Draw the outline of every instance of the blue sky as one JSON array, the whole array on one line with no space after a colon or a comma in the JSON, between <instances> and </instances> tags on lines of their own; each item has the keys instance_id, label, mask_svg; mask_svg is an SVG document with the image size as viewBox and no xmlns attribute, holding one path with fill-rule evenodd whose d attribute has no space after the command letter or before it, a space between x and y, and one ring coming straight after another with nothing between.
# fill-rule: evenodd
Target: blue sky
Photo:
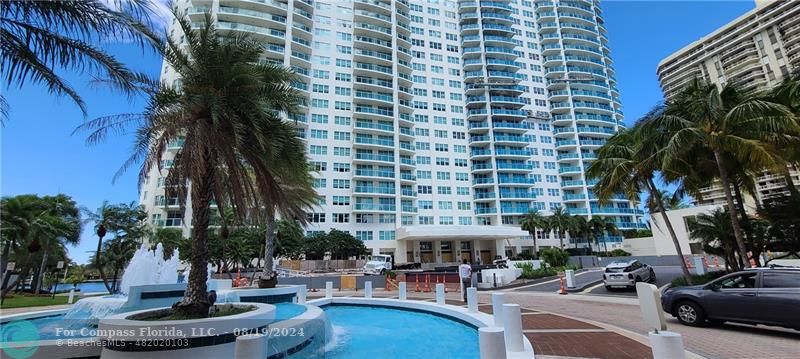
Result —
<instances>
[{"instance_id":1,"label":"blue sky","mask_svg":"<svg viewBox=\"0 0 800 359\"><path fill-rule=\"evenodd\" d=\"M137 169L132 169L112 184L112 177L130 152L133 138L125 136L112 136L103 144L90 147L85 144L85 134L71 136L72 130L84 121L83 115L69 100L52 98L44 88L28 85L21 89L2 89L11 105L10 118L2 132L0 194L7 196L27 193L46 194L66 193L71 196L82 206L95 210L105 199L112 203L137 201ZM666 56L753 8L753 1L721 1L705 2L683 1L604 1L603 9L627 121L631 123L662 98L655 73L656 64ZM89 118L105 115L140 111L143 105L142 99L132 100L106 89L90 85L87 76L66 75L70 82L81 93L89 108ZM160 68L160 59L129 44L112 44L105 46L110 52L135 69L157 75ZM85 263L97 242L91 227L86 226L79 246L70 249L70 256L79 263Z\"/></svg>"}]
</instances>

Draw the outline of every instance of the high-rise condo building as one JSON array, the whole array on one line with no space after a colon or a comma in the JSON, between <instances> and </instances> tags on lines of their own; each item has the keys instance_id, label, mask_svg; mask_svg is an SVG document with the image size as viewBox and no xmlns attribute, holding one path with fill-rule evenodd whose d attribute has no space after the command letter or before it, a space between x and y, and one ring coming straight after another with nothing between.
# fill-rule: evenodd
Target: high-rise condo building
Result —
<instances>
[{"instance_id":1,"label":"high-rise condo building","mask_svg":"<svg viewBox=\"0 0 800 359\"><path fill-rule=\"evenodd\" d=\"M457 1L355 0L351 1L181 0L177 5L185 9L192 21L202 21L208 11L221 31L247 33L265 42L263 61L285 65L299 75L294 87L305 97L301 113L295 116L298 135L306 141L308 155L317 172L315 183L320 202L308 215L307 233L337 229L350 232L376 253L393 253L397 262L452 263L462 258L489 263L495 256L532 250L533 240L518 227L521 217L533 209L546 213L561 206L573 215L609 217L622 229L644 228L642 212L620 195L599 205L584 174L600 146L624 125L614 69L598 1ZM140 196L155 224L187 228L192 212L180 213L176 199L163 190L163 174L153 168ZM538 233L540 247L559 246L559 240L551 233ZM169 82L177 79L166 66L162 77ZM620 237L609 237L607 241L620 242ZM171 35L180 40L178 29Z\"/></svg>"},{"instance_id":2,"label":"high-rise condo building","mask_svg":"<svg viewBox=\"0 0 800 359\"><path fill-rule=\"evenodd\" d=\"M664 94L668 99L693 79L698 77L717 84L734 82L748 90L762 90L778 84L794 70L800 69L800 1L768 1L756 1L755 8L717 30L667 57L659 63L657 72ZM756 179L756 193L744 195L745 210L756 211L756 204L787 193L786 182L783 175L764 173ZM701 189L701 197L696 200L697 205L713 205L725 203L724 191L718 183ZM800 185L800 170L795 168L790 171L790 175L796 185Z\"/></svg>"}]
</instances>

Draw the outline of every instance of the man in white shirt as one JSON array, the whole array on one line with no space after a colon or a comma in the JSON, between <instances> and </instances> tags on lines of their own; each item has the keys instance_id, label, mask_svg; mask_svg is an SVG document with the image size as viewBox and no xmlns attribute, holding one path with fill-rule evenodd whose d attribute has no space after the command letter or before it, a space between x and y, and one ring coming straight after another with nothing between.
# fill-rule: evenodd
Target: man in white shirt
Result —
<instances>
[{"instance_id":1,"label":"man in white shirt","mask_svg":"<svg viewBox=\"0 0 800 359\"><path fill-rule=\"evenodd\" d=\"M466 302L467 300L467 290L471 285L471 279L472 271L470 263L469 265L467 259L463 259L462 263L459 267L459 273L463 287L463 301Z\"/></svg>"}]
</instances>

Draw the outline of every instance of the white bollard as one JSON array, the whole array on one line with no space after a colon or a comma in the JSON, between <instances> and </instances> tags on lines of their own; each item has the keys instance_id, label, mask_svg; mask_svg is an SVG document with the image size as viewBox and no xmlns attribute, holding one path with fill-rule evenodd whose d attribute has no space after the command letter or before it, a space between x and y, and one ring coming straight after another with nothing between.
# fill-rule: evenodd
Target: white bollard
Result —
<instances>
[{"instance_id":1,"label":"white bollard","mask_svg":"<svg viewBox=\"0 0 800 359\"><path fill-rule=\"evenodd\" d=\"M325 298L332 298L333 287L333 283L332 281L328 281L326 282L325 291Z\"/></svg>"},{"instance_id":2,"label":"white bollard","mask_svg":"<svg viewBox=\"0 0 800 359\"><path fill-rule=\"evenodd\" d=\"M68 300L68 304L72 304L74 300L75 291L74 288L71 288L69 293Z\"/></svg>"},{"instance_id":3,"label":"white bollard","mask_svg":"<svg viewBox=\"0 0 800 359\"><path fill-rule=\"evenodd\" d=\"M481 327L479 330L479 343L480 359L506 359L506 352L503 328L499 327Z\"/></svg>"},{"instance_id":4,"label":"white bollard","mask_svg":"<svg viewBox=\"0 0 800 359\"><path fill-rule=\"evenodd\" d=\"M237 359L244 359L267 358L267 337L261 334L248 334L246 335L242 335L236 338L234 358Z\"/></svg>"},{"instance_id":5,"label":"white bollard","mask_svg":"<svg viewBox=\"0 0 800 359\"><path fill-rule=\"evenodd\" d=\"M400 300L406 300L406 293L407 295L406 288L406 282L400 282L398 286L399 301Z\"/></svg>"},{"instance_id":6,"label":"white bollard","mask_svg":"<svg viewBox=\"0 0 800 359\"><path fill-rule=\"evenodd\" d=\"M503 322L505 334L505 341L507 350L513 352L520 352L524 350L522 327L520 306L517 304L503 304Z\"/></svg>"},{"instance_id":7,"label":"white bollard","mask_svg":"<svg viewBox=\"0 0 800 359\"><path fill-rule=\"evenodd\" d=\"M300 304L306 304L307 290L307 289L306 285L300 285L300 288L298 289L297 296L297 303Z\"/></svg>"},{"instance_id":8,"label":"white bollard","mask_svg":"<svg viewBox=\"0 0 800 359\"><path fill-rule=\"evenodd\" d=\"M574 270L566 270L565 273L566 284L567 288L575 288L577 285Z\"/></svg>"},{"instance_id":9,"label":"white bollard","mask_svg":"<svg viewBox=\"0 0 800 359\"><path fill-rule=\"evenodd\" d=\"M445 290L444 284L441 283L437 283L435 288L436 290L436 303L440 305L446 304L445 299L445 293L444 288Z\"/></svg>"},{"instance_id":10,"label":"white bollard","mask_svg":"<svg viewBox=\"0 0 800 359\"><path fill-rule=\"evenodd\" d=\"M504 293L492 293L492 301L494 322L495 326L502 327L503 325L503 315Z\"/></svg>"},{"instance_id":11,"label":"white bollard","mask_svg":"<svg viewBox=\"0 0 800 359\"><path fill-rule=\"evenodd\" d=\"M364 294L365 298L372 298L372 281L365 281L364 286L365 284L364 290Z\"/></svg>"},{"instance_id":12,"label":"white bollard","mask_svg":"<svg viewBox=\"0 0 800 359\"><path fill-rule=\"evenodd\" d=\"M473 313L479 312L478 311L478 302L477 289L473 287L469 287L471 288L467 288L467 294L468 312Z\"/></svg>"},{"instance_id":13,"label":"white bollard","mask_svg":"<svg viewBox=\"0 0 800 359\"><path fill-rule=\"evenodd\" d=\"M653 354L653 359L679 359L686 358L684 347L681 335L679 333L667 331L661 331L657 332L650 332L648 335L649 340Z\"/></svg>"}]
</instances>

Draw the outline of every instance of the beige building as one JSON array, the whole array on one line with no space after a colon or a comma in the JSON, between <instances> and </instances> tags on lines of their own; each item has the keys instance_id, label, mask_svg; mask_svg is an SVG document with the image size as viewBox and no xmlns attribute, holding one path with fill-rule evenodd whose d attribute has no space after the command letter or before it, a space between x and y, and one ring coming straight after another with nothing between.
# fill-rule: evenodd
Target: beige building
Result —
<instances>
[{"instance_id":1,"label":"beige building","mask_svg":"<svg viewBox=\"0 0 800 359\"><path fill-rule=\"evenodd\" d=\"M749 89L765 88L776 85L791 73L792 69L800 69L800 1L778 1L758 0L755 8L710 34L705 36L667 57L659 63L657 73L663 93L668 99L693 79L699 77L718 84L724 84L734 81ZM786 183L782 175L765 174L756 179L756 193L745 197L745 208L749 211L754 211L757 204L786 192ZM697 199L695 205L719 205L725 203L725 197L721 185L712 185L701 190L701 198ZM791 173L795 185L800 185L800 171L794 169Z\"/></svg>"}]
</instances>

